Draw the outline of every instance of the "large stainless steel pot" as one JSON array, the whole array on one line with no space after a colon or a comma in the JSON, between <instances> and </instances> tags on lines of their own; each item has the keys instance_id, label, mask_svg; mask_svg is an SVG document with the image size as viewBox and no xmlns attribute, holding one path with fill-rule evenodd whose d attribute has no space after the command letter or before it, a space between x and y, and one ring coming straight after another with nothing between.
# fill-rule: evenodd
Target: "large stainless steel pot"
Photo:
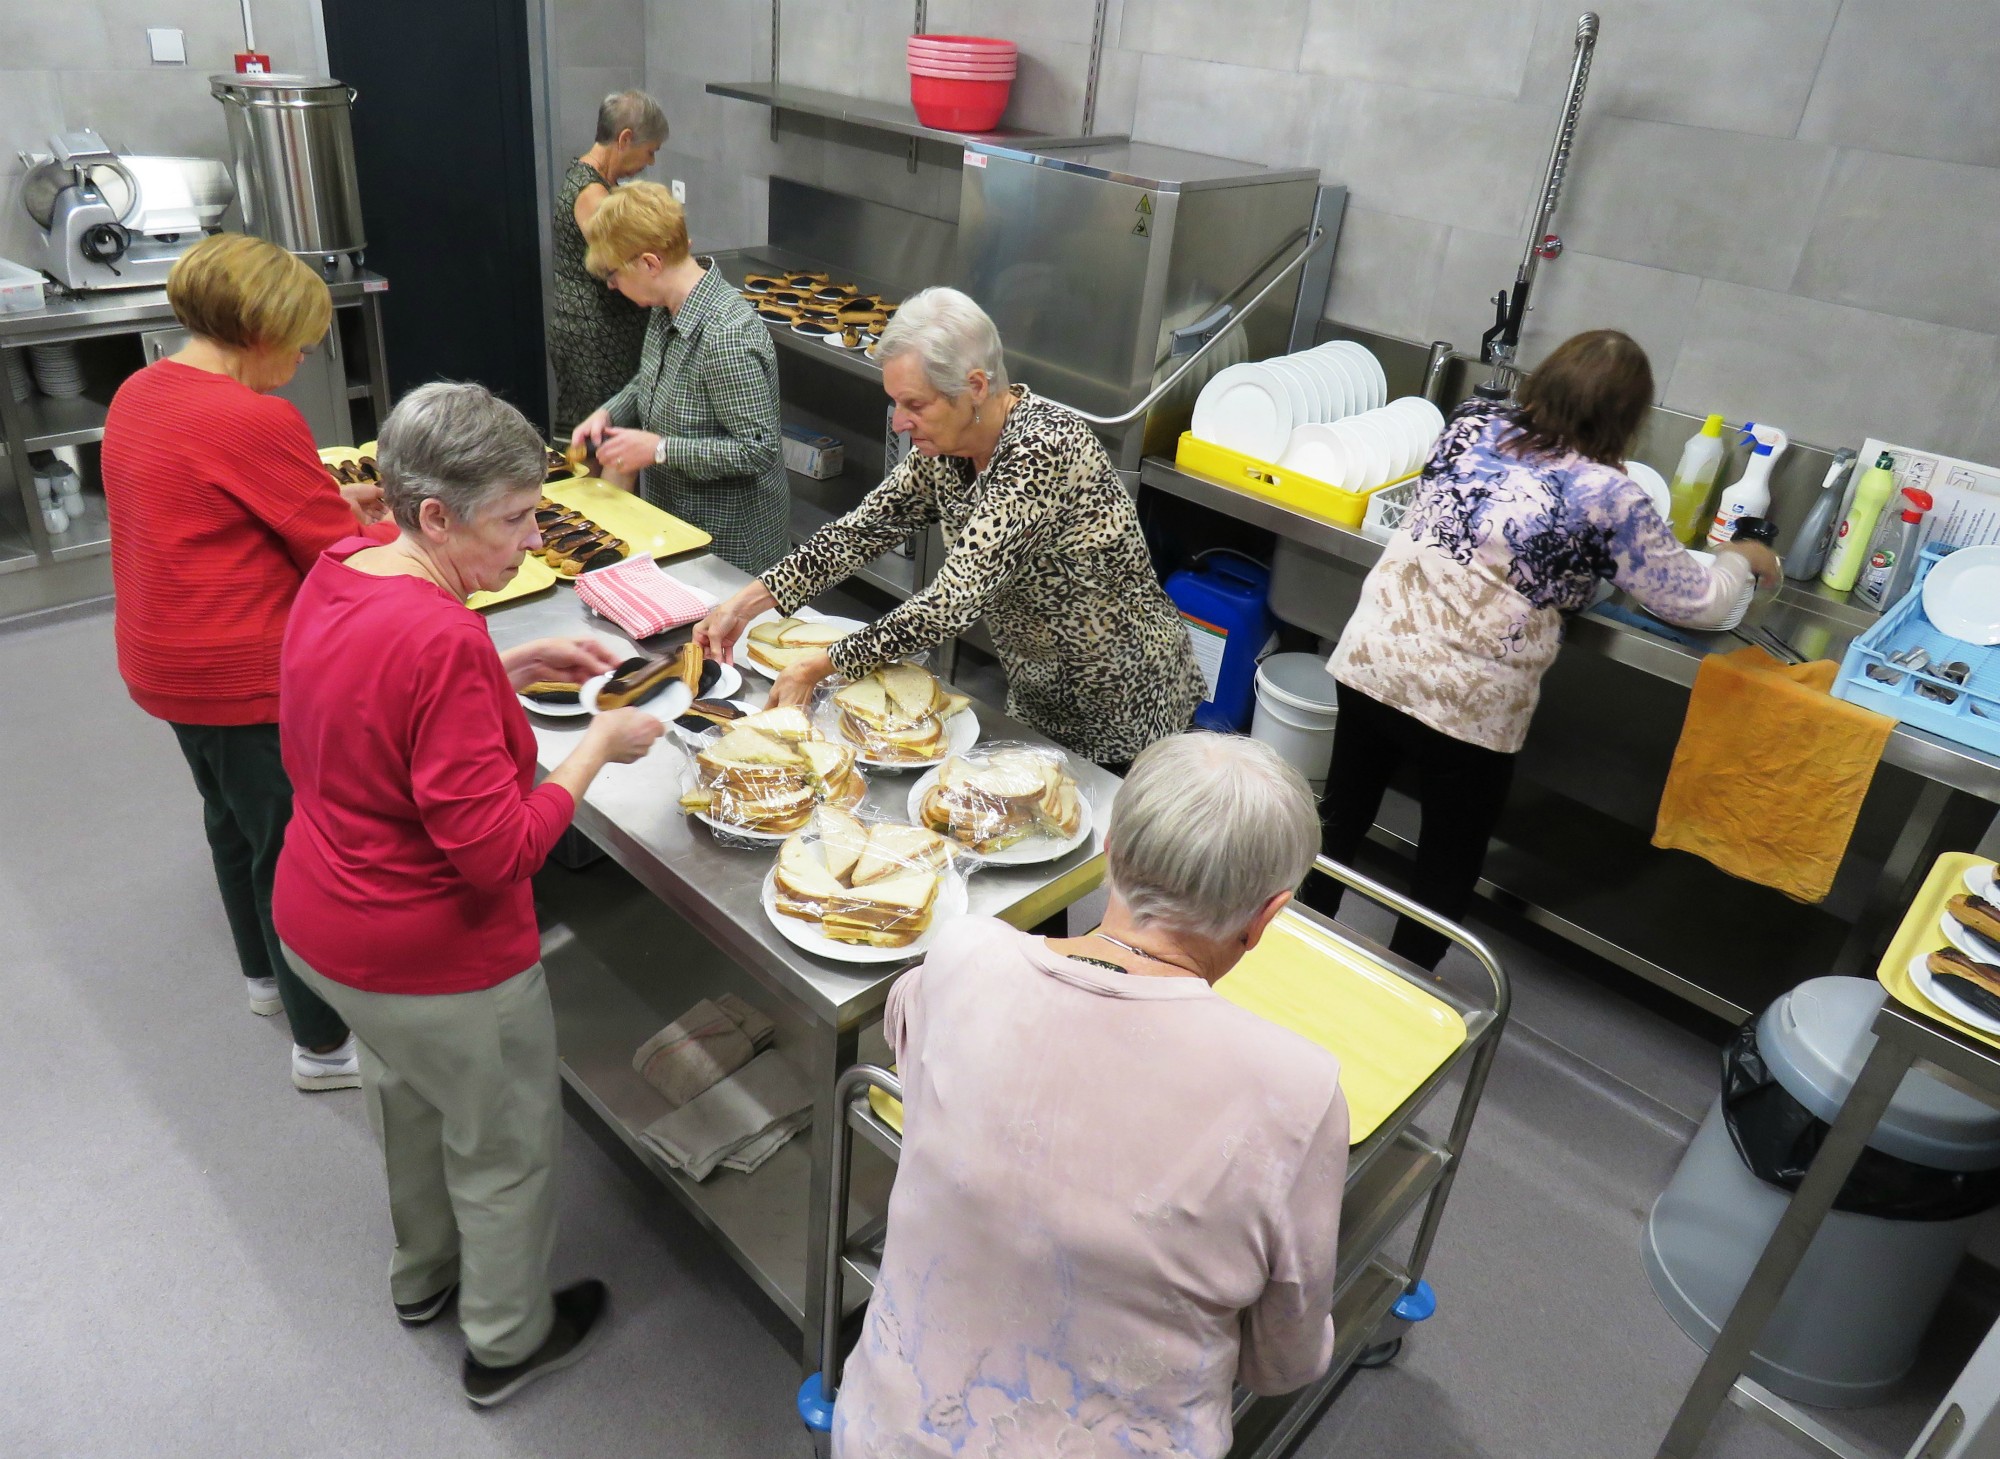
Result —
<instances>
[{"instance_id":1,"label":"large stainless steel pot","mask_svg":"<svg viewBox=\"0 0 2000 1459\"><path fill-rule=\"evenodd\" d=\"M224 104L234 173L247 231L303 256L325 256L360 252L365 246L351 127L352 88L329 78L287 74L224 74L211 77L211 93Z\"/></svg>"}]
</instances>

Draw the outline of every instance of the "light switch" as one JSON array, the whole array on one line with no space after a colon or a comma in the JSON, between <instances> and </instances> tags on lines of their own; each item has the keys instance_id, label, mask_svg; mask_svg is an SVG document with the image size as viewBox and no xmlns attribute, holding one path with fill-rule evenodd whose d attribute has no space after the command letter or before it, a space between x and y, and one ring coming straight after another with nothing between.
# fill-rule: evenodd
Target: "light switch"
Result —
<instances>
[{"instance_id":1,"label":"light switch","mask_svg":"<svg viewBox=\"0 0 2000 1459\"><path fill-rule=\"evenodd\" d=\"M186 55L184 32L177 28L155 28L149 27L146 32L151 58L155 63L170 64L186 64Z\"/></svg>"},{"instance_id":2,"label":"light switch","mask_svg":"<svg viewBox=\"0 0 2000 1459\"><path fill-rule=\"evenodd\" d=\"M686 199L686 192L685 183L679 179L672 179L670 186L671 194L676 201L684 204Z\"/></svg>"}]
</instances>

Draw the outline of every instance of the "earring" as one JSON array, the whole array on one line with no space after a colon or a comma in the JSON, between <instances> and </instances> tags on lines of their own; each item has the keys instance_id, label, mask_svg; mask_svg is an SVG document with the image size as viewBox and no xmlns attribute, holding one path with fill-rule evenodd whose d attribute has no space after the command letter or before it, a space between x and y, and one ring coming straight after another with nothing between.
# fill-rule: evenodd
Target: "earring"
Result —
<instances>
[{"instance_id":1,"label":"earring","mask_svg":"<svg viewBox=\"0 0 2000 1459\"><path fill-rule=\"evenodd\" d=\"M976 406L973 421L975 425L980 424L982 419L979 409Z\"/></svg>"}]
</instances>

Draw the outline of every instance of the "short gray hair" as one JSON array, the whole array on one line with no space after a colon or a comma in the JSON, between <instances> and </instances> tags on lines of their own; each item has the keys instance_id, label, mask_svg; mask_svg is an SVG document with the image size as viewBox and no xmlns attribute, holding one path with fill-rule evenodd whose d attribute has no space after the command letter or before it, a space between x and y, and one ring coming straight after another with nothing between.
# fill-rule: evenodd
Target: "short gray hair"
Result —
<instances>
[{"instance_id":1,"label":"short gray hair","mask_svg":"<svg viewBox=\"0 0 2000 1459\"><path fill-rule=\"evenodd\" d=\"M438 499L454 522L468 522L504 494L540 486L547 476L547 448L535 427L516 408L477 383L436 382L416 388L401 399L381 429L377 452L384 498L399 528L417 532L422 502Z\"/></svg>"},{"instance_id":2,"label":"short gray hair","mask_svg":"<svg viewBox=\"0 0 2000 1459\"><path fill-rule=\"evenodd\" d=\"M993 391L1005 390L1008 383L1001 340L993 321L971 297L954 288L938 286L924 289L903 302L882 333L874 353L879 364L906 353L918 355L932 388L954 401L964 394L973 370L985 371Z\"/></svg>"},{"instance_id":3,"label":"short gray hair","mask_svg":"<svg viewBox=\"0 0 2000 1459\"><path fill-rule=\"evenodd\" d=\"M669 134L668 122L658 102L645 92L634 89L611 93L604 98L598 110L594 141L599 144L614 143L621 133L629 129L636 144L642 146L666 142Z\"/></svg>"},{"instance_id":4,"label":"short gray hair","mask_svg":"<svg viewBox=\"0 0 2000 1459\"><path fill-rule=\"evenodd\" d=\"M1314 799L1301 773L1266 744L1238 736L1194 732L1159 740L1138 756L1116 797L1107 836L1108 882L1138 925L1217 939L1235 936L1273 895L1298 888L1320 848L1320 826Z\"/></svg>"}]
</instances>

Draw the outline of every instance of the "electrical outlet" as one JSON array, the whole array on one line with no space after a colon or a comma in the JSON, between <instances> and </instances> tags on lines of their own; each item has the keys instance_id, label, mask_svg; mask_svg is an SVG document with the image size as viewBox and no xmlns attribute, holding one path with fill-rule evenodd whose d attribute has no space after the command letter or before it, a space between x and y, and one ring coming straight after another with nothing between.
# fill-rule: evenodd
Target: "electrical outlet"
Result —
<instances>
[{"instance_id":1,"label":"electrical outlet","mask_svg":"<svg viewBox=\"0 0 2000 1459\"><path fill-rule=\"evenodd\" d=\"M686 204L686 190L685 183L679 179L673 179L670 184L671 193L676 202Z\"/></svg>"}]
</instances>

